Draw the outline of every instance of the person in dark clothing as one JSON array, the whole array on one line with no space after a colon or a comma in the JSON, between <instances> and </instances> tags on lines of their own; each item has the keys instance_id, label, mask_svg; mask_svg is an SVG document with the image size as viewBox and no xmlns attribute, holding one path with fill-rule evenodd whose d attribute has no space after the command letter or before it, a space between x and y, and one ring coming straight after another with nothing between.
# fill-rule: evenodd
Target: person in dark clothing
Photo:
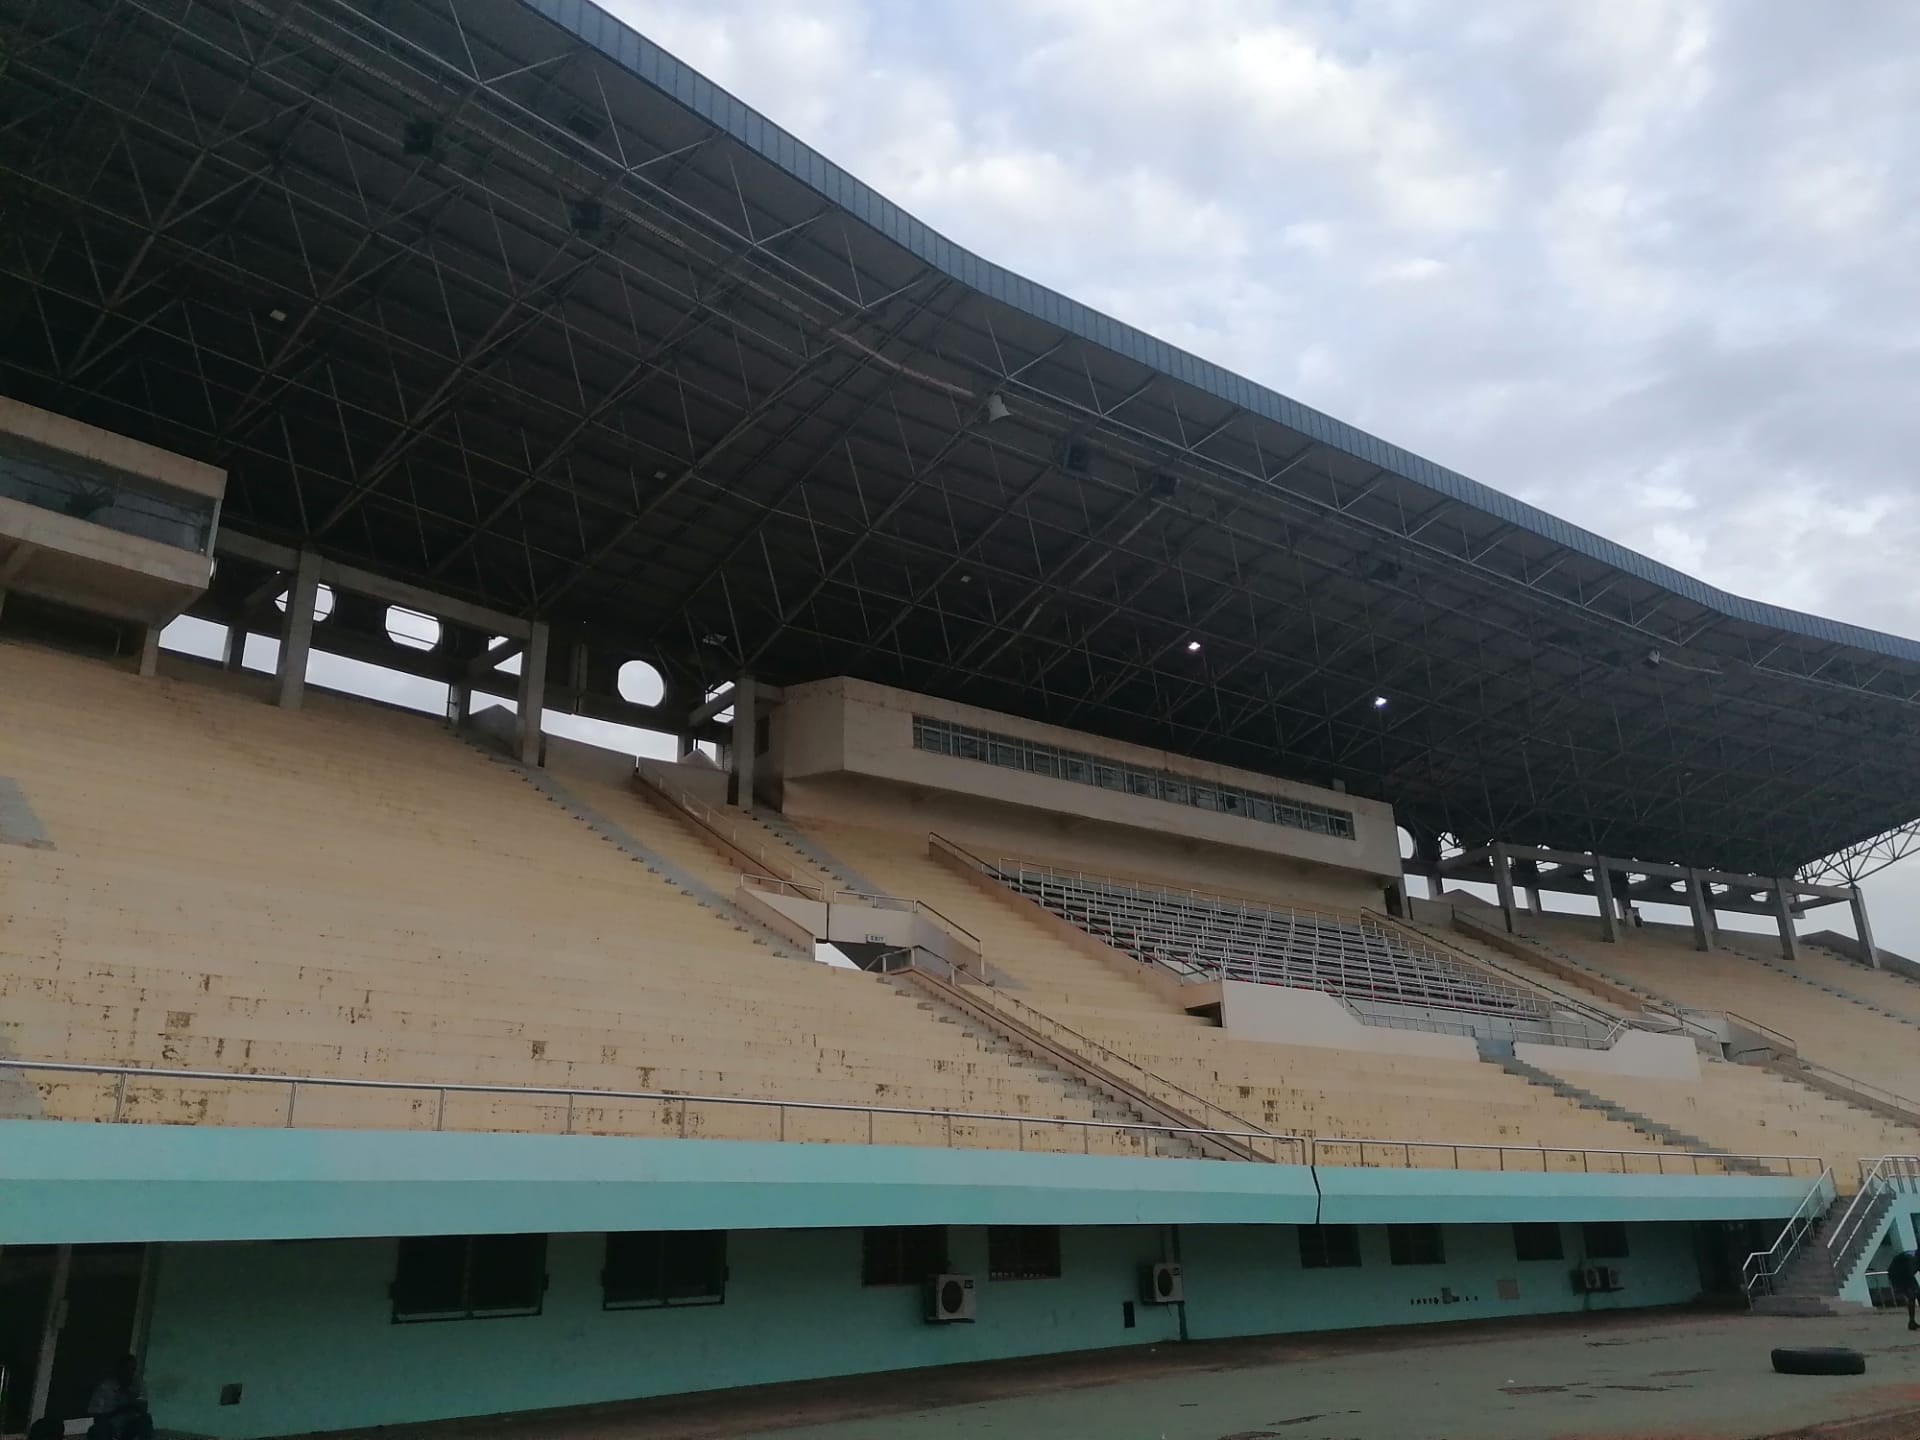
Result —
<instances>
[{"instance_id":1,"label":"person in dark clothing","mask_svg":"<svg viewBox=\"0 0 1920 1440\"><path fill-rule=\"evenodd\" d=\"M1905 1304L1908 1318L1909 1331L1920 1330L1920 1318L1916 1318L1916 1312L1920 1307L1920 1249L1897 1253L1888 1264L1888 1279L1896 1300Z\"/></svg>"},{"instance_id":2,"label":"person in dark clothing","mask_svg":"<svg viewBox=\"0 0 1920 1440\"><path fill-rule=\"evenodd\" d=\"M88 1414L94 1418L88 1432L89 1440L152 1440L154 1428L148 1408L145 1388L140 1378L137 1358L129 1354L118 1361L113 1374L96 1386L88 1406Z\"/></svg>"}]
</instances>

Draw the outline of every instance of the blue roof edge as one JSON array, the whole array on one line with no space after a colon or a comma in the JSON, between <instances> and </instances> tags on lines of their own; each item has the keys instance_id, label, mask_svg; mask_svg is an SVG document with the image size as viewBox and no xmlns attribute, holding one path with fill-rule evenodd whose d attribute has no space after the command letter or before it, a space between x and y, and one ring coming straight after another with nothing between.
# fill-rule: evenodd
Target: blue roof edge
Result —
<instances>
[{"instance_id":1,"label":"blue roof edge","mask_svg":"<svg viewBox=\"0 0 1920 1440\"><path fill-rule=\"evenodd\" d=\"M1327 445L1734 619L1920 664L1920 642L1731 594L1209 362L986 260L935 231L590 0L521 0L522 4L558 25L926 263L990 298Z\"/></svg>"}]
</instances>

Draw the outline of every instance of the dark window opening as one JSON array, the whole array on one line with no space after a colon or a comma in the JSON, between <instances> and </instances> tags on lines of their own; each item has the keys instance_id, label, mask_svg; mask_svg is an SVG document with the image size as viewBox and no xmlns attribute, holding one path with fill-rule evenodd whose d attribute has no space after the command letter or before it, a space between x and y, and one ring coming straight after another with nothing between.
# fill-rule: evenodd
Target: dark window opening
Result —
<instances>
[{"instance_id":1,"label":"dark window opening","mask_svg":"<svg viewBox=\"0 0 1920 1440\"><path fill-rule=\"evenodd\" d=\"M993 1226L988 1228L989 1280L1058 1279L1062 1274L1059 1226Z\"/></svg>"},{"instance_id":2,"label":"dark window opening","mask_svg":"<svg viewBox=\"0 0 1920 1440\"><path fill-rule=\"evenodd\" d=\"M1303 1269L1332 1268L1358 1268L1361 1264L1357 1227L1349 1224L1298 1227L1300 1264Z\"/></svg>"},{"instance_id":3,"label":"dark window opening","mask_svg":"<svg viewBox=\"0 0 1920 1440\"><path fill-rule=\"evenodd\" d=\"M1418 1223L1389 1225L1389 1246L1391 1263L1396 1266L1435 1265L1444 1263L1444 1249L1441 1228L1438 1224Z\"/></svg>"},{"instance_id":4,"label":"dark window opening","mask_svg":"<svg viewBox=\"0 0 1920 1440\"><path fill-rule=\"evenodd\" d=\"M1512 1227L1516 1259L1520 1261L1558 1261L1565 1257L1560 1225L1553 1223L1516 1223Z\"/></svg>"},{"instance_id":5,"label":"dark window opening","mask_svg":"<svg viewBox=\"0 0 1920 1440\"><path fill-rule=\"evenodd\" d=\"M543 1234L504 1235L407 1237L400 1240L394 1280L390 1292L395 1322L539 1314L546 1284L545 1264L547 1237Z\"/></svg>"},{"instance_id":6,"label":"dark window opening","mask_svg":"<svg viewBox=\"0 0 1920 1440\"><path fill-rule=\"evenodd\" d=\"M921 1285L930 1277L947 1271L946 1230L944 1226L866 1227L863 1236L862 1284L868 1286Z\"/></svg>"},{"instance_id":7,"label":"dark window opening","mask_svg":"<svg viewBox=\"0 0 1920 1440\"><path fill-rule=\"evenodd\" d=\"M1628 1238L1626 1225L1621 1222L1588 1222L1583 1227L1583 1242L1587 1259L1612 1259L1627 1258L1629 1254Z\"/></svg>"},{"instance_id":8,"label":"dark window opening","mask_svg":"<svg viewBox=\"0 0 1920 1440\"><path fill-rule=\"evenodd\" d=\"M663 1232L610 1232L606 1237L605 1262L601 1274L604 1309L718 1304L724 1302L726 1278L726 1231Z\"/></svg>"}]
</instances>

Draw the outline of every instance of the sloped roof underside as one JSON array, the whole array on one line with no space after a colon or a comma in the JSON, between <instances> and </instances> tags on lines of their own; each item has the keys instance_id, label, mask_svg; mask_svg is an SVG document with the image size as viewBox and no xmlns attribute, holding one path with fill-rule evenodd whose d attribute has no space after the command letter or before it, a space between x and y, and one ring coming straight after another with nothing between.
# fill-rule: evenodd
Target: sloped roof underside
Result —
<instances>
[{"instance_id":1,"label":"sloped roof underside","mask_svg":"<svg viewBox=\"0 0 1920 1440\"><path fill-rule=\"evenodd\" d=\"M580 0L0 0L0 390L229 468L225 524L564 627L658 664L685 694L745 671L777 684L845 673L1391 800L1412 829L1772 873L1788 870L1920 814L1920 645L1730 596L1147 337L957 248L626 28Z\"/></svg>"}]
</instances>

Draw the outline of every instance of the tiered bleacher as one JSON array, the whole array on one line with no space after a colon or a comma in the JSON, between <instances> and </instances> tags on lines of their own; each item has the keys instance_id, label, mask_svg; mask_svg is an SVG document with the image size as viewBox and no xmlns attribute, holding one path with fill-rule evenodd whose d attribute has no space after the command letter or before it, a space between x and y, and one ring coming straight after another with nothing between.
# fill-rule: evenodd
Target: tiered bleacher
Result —
<instances>
[{"instance_id":1,"label":"tiered bleacher","mask_svg":"<svg viewBox=\"0 0 1920 1440\"><path fill-rule=\"evenodd\" d=\"M926 837L808 821L801 827L812 841L882 892L924 900L980 937L990 963L1016 996L1178 1085L1269 1130L1325 1137L1416 1142L1408 1146L1315 1143L1321 1162L1495 1168L1520 1163L1496 1147L1533 1147L1541 1152L1536 1163L1550 1169L1658 1169L1658 1140L1479 1060L1340 1050L1237 1038L1205 1020L1189 1015L1154 984L1146 966L1116 950L1105 960L1049 930L1040 905L997 886L992 894L929 855ZM1582 1150L1628 1153L1583 1156Z\"/></svg>"},{"instance_id":2,"label":"tiered bleacher","mask_svg":"<svg viewBox=\"0 0 1920 1440\"><path fill-rule=\"evenodd\" d=\"M14 1059L397 1081L680 1093L1094 1119L1091 1101L921 1008L878 977L776 957L738 927L616 849L521 779L426 718L315 693L300 714L261 704L253 680L142 679L98 662L9 643L0 650L0 770L32 804L53 848L0 845L0 1054ZM818 1111L518 1095L301 1087L297 1123L867 1141L1140 1152L1152 1143L1130 1132ZM287 1086L214 1081L138 1081L41 1071L3 1092L11 1114L238 1124L286 1124ZM685 864L699 851L636 799L621 817Z\"/></svg>"},{"instance_id":3,"label":"tiered bleacher","mask_svg":"<svg viewBox=\"0 0 1920 1440\"><path fill-rule=\"evenodd\" d=\"M1007 887L1138 960L1187 976L1304 987L1353 998L1544 1021L1547 1008L1537 995L1465 967L1434 951L1420 951L1365 919L1165 887L1004 860L990 867Z\"/></svg>"}]
</instances>

